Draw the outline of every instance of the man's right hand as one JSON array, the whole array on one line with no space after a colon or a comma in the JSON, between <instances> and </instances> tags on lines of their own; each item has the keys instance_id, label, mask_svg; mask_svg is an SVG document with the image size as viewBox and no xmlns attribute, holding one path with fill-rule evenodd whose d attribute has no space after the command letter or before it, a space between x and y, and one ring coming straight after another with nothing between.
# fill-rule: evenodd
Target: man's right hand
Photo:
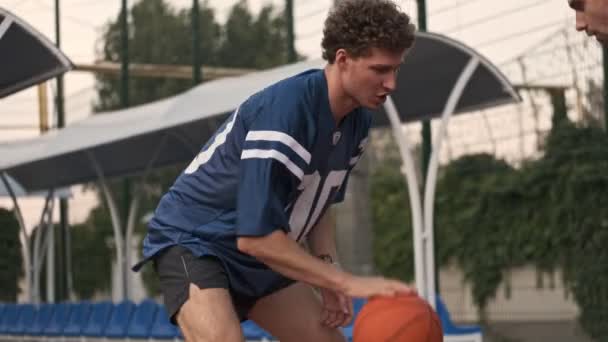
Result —
<instances>
[{"instance_id":1,"label":"man's right hand","mask_svg":"<svg viewBox=\"0 0 608 342\"><path fill-rule=\"evenodd\" d=\"M345 294L350 297L365 298L376 296L386 296L390 297L398 295L416 294L416 289L400 281L392 279L388 279L383 277L370 277L352 276L347 278L343 286Z\"/></svg>"}]
</instances>

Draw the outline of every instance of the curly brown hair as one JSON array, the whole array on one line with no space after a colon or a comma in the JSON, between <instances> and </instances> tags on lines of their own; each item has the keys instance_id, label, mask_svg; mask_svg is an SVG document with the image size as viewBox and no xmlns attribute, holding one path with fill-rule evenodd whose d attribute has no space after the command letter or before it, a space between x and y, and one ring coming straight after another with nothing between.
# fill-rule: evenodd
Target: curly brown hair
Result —
<instances>
[{"instance_id":1,"label":"curly brown hair","mask_svg":"<svg viewBox=\"0 0 608 342\"><path fill-rule=\"evenodd\" d=\"M371 48L385 49L394 52L399 52L409 48L413 45L415 28L408 15L401 11L393 1L389 0L340 0L336 6L331 10L324 24L323 37L321 45L323 49L323 58L330 63L334 62L337 50L343 48L353 57L360 57L369 53Z\"/></svg>"}]
</instances>

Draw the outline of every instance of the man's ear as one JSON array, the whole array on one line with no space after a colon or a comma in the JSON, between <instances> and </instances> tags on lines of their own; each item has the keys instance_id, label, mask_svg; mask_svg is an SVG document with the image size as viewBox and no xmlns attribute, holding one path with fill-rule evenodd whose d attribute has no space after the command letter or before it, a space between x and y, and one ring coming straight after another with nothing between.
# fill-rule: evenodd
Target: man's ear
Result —
<instances>
[{"instance_id":1,"label":"man's ear","mask_svg":"<svg viewBox=\"0 0 608 342\"><path fill-rule=\"evenodd\" d=\"M340 68L341 68L345 67L349 56L348 57L348 52L344 49L338 49L336 52L335 59L334 63Z\"/></svg>"}]
</instances>

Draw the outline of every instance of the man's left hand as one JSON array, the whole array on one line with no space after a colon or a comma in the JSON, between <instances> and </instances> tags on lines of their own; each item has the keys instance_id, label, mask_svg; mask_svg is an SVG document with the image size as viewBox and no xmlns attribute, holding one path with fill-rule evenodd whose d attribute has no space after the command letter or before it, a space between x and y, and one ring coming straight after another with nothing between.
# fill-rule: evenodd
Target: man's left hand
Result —
<instances>
[{"instance_id":1,"label":"man's left hand","mask_svg":"<svg viewBox=\"0 0 608 342\"><path fill-rule=\"evenodd\" d=\"M344 294L343 293L328 289L320 289L323 303L323 310L321 316L321 323L326 326L335 328L348 325L351 321L353 317L353 308L352 299Z\"/></svg>"}]
</instances>

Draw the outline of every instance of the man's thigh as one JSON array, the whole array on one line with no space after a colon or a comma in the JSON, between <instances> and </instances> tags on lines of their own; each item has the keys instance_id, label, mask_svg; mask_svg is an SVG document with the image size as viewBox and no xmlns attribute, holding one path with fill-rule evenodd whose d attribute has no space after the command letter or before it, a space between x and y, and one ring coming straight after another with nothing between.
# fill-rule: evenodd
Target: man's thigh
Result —
<instances>
[{"instance_id":1,"label":"man's thigh","mask_svg":"<svg viewBox=\"0 0 608 342\"><path fill-rule=\"evenodd\" d=\"M176 314L176 320L187 342L215 342L219 341L234 342L243 342L243 337L239 320L233 308L231 296L228 290L220 288L201 289L191 282L189 290L189 297Z\"/></svg>"},{"instance_id":2,"label":"man's thigh","mask_svg":"<svg viewBox=\"0 0 608 342\"><path fill-rule=\"evenodd\" d=\"M313 341L326 342L342 342L346 341L339 329L327 327L321 324L322 303L319 297L315 294L310 286L299 282L258 300L249 313L249 318L265 329L282 342L304 342Z\"/></svg>"},{"instance_id":3,"label":"man's thigh","mask_svg":"<svg viewBox=\"0 0 608 342\"><path fill-rule=\"evenodd\" d=\"M160 286L163 293L165 307L173 322L178 324L187 341L243 341L241 329L229 290L229 282L225 271L219 259L212 257L205 257L197 258L188 249L178 246L174 246L164 251L155 258L155 267L160 279Z\"/></svg>"}]
</instances>

